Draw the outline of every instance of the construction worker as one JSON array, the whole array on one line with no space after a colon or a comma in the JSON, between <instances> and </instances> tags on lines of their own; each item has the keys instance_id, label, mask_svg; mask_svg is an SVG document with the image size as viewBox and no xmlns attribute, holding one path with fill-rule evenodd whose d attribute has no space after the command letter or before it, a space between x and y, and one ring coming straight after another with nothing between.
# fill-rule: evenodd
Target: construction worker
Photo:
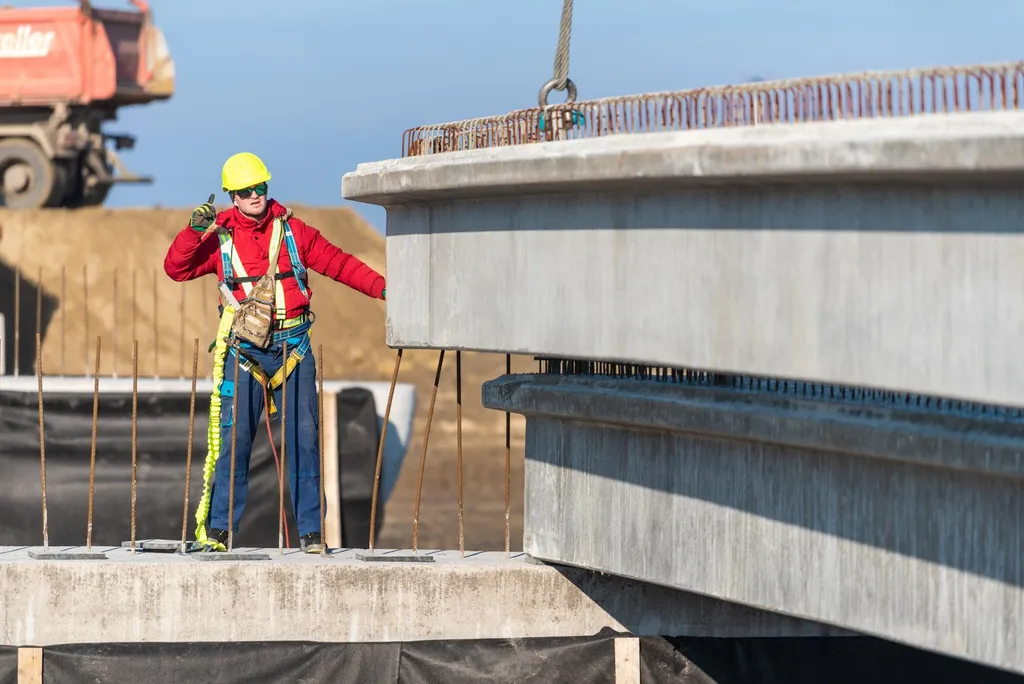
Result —
<instances>
[{"instance_id":1,"label":"construction worker","mask_svg":"<svg viewBox=\"0 0 1024 684\"><path fill-rule=\"evenodd\" d=\"M233 208L217 213L213 205L214 195L192 212L190 223L177 234L165 256L164 269L169 277L179 283L215 273L221 284L221 320L214 346L214 387L211 405L203 495L196 513L196 545L204 550L227 550L231 435L235 428L236 471L232 528L237 531L245 507L251 447L265 406L267 423L285 401L285 465L290 471L290 492L302 550L311 553L323 551L320 510L320 463L315 358L309 351L309 331L314 319L309 307L312 294L305 272L309 268L375 299L385 299L385 278L355 257L327 241L318 230L295 217L283 205L268 196L269 170L257 156L244 152L231 156L222 167L222 186L232 200ZM240 363L238 386L233 381L236 354ZM232 415L232 403L237 392L238 416ZM282 383L287 385L287 398L281 399Z\"/></svg>"}]
</instances>

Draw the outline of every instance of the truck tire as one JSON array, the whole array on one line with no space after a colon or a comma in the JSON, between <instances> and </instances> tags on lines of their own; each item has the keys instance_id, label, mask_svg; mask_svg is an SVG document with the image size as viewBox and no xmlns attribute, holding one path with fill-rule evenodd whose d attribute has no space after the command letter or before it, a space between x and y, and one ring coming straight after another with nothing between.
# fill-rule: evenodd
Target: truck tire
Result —
<instances>
[{"instance_id":1,"label":"truck tire","mask_svg":"<svg viewBox=\"0 0 1024 684\"><path fill-rule=\"evenodd\" d=\"M0 205L10 209L37 209L49 206L55 196L62 193L56 172L51 161L37 145L30 141L22 139L0 139Z\"/></svg>"},{"instance_id":2,"label":"truck tire","mask_svg":"<svg viewBox=\"0 0 1024 684\"><path fill-rule=\"evenodd\" d=\"M113 186L109 184L97 184L85 190L82 194L81 201L81 206L99 206L103 204L107 198Z\"/></svg>"}]
</instances>

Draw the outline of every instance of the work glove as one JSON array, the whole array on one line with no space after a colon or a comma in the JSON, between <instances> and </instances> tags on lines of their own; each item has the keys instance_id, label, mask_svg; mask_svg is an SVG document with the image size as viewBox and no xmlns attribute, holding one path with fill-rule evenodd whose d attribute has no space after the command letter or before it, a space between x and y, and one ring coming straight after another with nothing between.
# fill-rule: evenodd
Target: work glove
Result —
<instances>
[{"instance_id":1,"label":"work glove","mask_svg":"<svg viewBox=\"0 0 1024 684\"><path fill-rule=\"evenodd\" d=\"M216 210L213 204L216 195L211 194L207 202L192 211L190 225L195 230L203 232L213 223L216 218Z\"/></svg>"}]
</instances>

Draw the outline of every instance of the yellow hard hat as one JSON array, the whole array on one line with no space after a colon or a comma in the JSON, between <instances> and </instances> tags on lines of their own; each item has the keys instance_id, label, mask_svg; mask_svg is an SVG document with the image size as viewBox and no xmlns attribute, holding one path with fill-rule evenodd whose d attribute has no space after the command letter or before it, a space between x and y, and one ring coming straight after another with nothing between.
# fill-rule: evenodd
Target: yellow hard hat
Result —
<instances>
[{"instance_id":1,"label":"yellow hard hat","mask_svg":"<svg viewBox=\"0 0 1024 684\"><path fill-rule=\"evenodd\" d=\"M252 153L243 152L234 155L227 159L222 169L222 186L225 191L232 191L244 189L271 180L271 174L261 159Z\"/></svg>"}]
</instances>

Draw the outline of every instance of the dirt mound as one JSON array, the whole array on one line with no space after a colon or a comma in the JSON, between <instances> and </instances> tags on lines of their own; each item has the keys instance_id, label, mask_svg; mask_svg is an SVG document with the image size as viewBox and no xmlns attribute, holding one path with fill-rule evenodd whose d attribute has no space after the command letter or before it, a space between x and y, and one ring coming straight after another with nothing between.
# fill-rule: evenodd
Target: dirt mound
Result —
<instances>
[{"instance_id":1,"label":"dirt mound","mask_svg":"<svg viewBox=\"0 0 1024 684\"><path fill-rule=\"evenodd\" d=\"M199 372L202 377L211 371L209 348L217 326L217 284L212 275L184 284L171 281L163 272L163 260L171 240L187 222L190 209L97 209L0 212L0 311L6 318L7 335L12 338L16 316L15 293L18 289L19 347L15 353L13 338L3 341L9 372L16 359L22 374L34 374L36 329L43 333L43 366L46 374L92 374L96 336L102 337L102 375L132 375L132 340L138 340L139 376L191 376L193 340L199 338ZM504 356L468 353L463 355L463 427L466 438L466 543L477 548L500 548L504 542L504 500L503 415L480 406L480 383L504 373ZM390 381L395 354L384 342L384 304L313 272L309 273L317 321L311 334L314 353L322 343L325 378ZM429 546L452 546L455 541L455 353L447 352L431 435L421 514L420 543ZM381 543L406 544L425 421L438 355L435 351L405 351L399 380L416 384L419 394L416 429L402 474L390 505ZM318 228L327 239L386 275L384 238L352 210L341 208L318 208L290 205L298 217ZM521 495L514 495L512 547L520 545ZM514 443L522 442L522 420L513 416ZM533 366L527 358L514 358L513 370L527 370ZM475 509L486 509L488 522L474 522ZM516 458L514 481L521 481L521 459ZM444 507L438 520L428 512L439 505Z\"/></svg>"}]
</instances>

